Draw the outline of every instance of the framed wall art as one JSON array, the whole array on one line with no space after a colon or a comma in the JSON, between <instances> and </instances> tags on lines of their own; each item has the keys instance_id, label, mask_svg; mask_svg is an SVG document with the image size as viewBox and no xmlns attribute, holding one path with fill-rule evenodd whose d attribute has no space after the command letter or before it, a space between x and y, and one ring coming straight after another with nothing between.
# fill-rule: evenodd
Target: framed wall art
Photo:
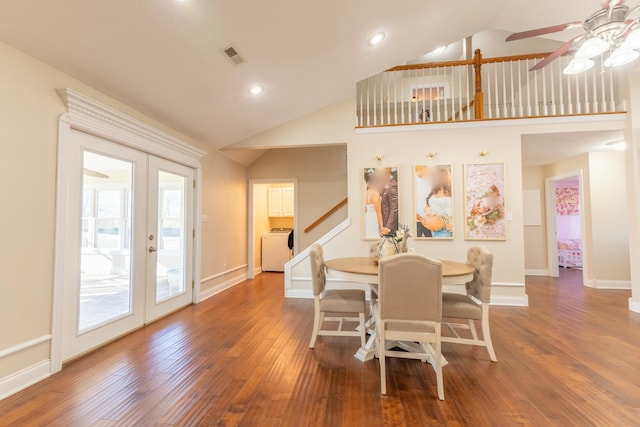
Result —
<instances>
[{"instance_id":1,"label":"framed wall art","mask_svg":"<svg viewBox=\"0 0 640 427\"><path fill-rule=\"evenodd\" d=\"M413 167L414 183L414 216L416 225L415 239L452 239L454 219L453 200L452 165L417 165Z\"/></svg>"},{"instance_id":2,"label":"framed wall art","mask_svg":"<svg viewBox=\"0 0 640 427\"><path fill-rule=\"evenodd\" d=\"M465 215L465 240L506 240L505 197L505 163L487 163L485 164L464 164L464 171Z\"/></svg>"},{"instance_id":3,"label":"framed wall art","mask_svg":"<svg viewBox=\"0 0 640 427\"><path fill-rule=\"evenodd\" d=\"M372 240L377 239L386 234L395 234L398 228L399 223L398 208L399 204L398 195L398 167L372 167L363 169L363 190L364 238Z\"/></svg>"}]
</instances>

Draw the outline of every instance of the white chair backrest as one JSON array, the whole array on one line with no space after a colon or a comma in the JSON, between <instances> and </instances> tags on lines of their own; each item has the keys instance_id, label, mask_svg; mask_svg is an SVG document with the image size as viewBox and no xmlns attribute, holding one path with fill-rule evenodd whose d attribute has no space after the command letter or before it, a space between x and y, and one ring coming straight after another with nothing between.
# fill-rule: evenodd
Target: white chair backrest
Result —
<instances>
[{"instance_id":1,"label":"white chair backrest","mask_svg":"<svg viewBox=\"0 0 640 427\"><path fill-rule=\"evenodd\" d=\"M442 263L419 254L409 253L404 253L398 255L382 258L379 263L379 310L381 319L427 321L440 322L442 317Z\"/></svg>"},{"instance_id":2,"label":"white chair backrest","mask_svg":"<svg viewBox=\"0 0 640 427\"><path fill-rule=\"evenodd\" d=\"M311 264L312 285L314 297L322 294L325 288L326 282L326 274L323 256L322 255L322 247L318 244L313 244L310 250L309 256Z\"/></svg>"},{"instance_id":3,"label":"white chair backrest","mask_svg":"<svg viewBox=\"0 0 640 427\"><path fill-rule=\"evenodd\" d=\"M493 255L485 246L474 246L469 249L467 255L467 264L475 268L474 279L466 284L467 292L484 303L489 303L491 295L492 270L493 264Z\"/></svg>"}]
</instances>

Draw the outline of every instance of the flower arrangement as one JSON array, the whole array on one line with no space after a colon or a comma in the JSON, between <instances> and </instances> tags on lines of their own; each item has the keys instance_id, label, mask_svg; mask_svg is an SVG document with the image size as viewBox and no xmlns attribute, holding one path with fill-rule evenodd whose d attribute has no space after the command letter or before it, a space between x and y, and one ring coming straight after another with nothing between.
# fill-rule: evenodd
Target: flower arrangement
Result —
<instances>
[{"instance_id":1,"label":"flower arrangement","mask_svg":"<svg viewBox=\"0 0 640 427\"><path fill-rule=\"evenodd\" d=\"M407 252L407 248L408 240L411 236L409 229L409 226L400 224L397 231L396 230L395 239L399 246L400 252L404 253Z\"/></svg>"},{"instance_id":2,"label":"flower arrangement","mask_svg":"<svg viewBox=\"0 0 640 427\"><path fill-rule=\"evenodd\" d=\"M389 234L381 237L383 238L377 243L375 243L370 246L370 255L374 260L377 263L380 258L393 255L400 253L406 253L408 250L407 246L408 240L411 235L409 231L409 227L406 225L399 225L398 229L394 235Z\"/></svg>"}]
</instances>

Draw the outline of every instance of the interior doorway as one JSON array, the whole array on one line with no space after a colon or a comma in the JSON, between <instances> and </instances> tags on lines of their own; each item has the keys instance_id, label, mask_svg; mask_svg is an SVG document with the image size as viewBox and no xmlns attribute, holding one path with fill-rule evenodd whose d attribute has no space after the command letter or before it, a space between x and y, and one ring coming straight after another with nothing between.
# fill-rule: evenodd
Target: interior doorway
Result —
<instances>
[{"instance_id":1,"label":"interior doorway","mask_svg":"<svg viewBox=\"0 0 640 427\"><path fill-rule=\"evenodd\" d=\"M292 240L291 257L298 253L298 208L297 204L298 198L298 178L279 178L277 179L253 179L249 181L248 208L248 227L247 240L248 278L254 278L256 274L262 272L262 245L263 235L273 230L292 230ZM288 250L288 246L280 249L284 251ZM287 244L285 238L283 245Z\"/></svg>"},{"instance_id":2,"label":"interior doorway","mask_svg":"<svg viewBox=\"0 0 640 427\"><path fill-rule=\"evenodd\" d=\"M586 250L586 226L584 206L584 192L582 171L575 172L546 179L546 187L547 201L546 205L548 256L549 274L553 277L559 277L561 269L582 270L583 285L587 276Z\"/></svg>"}]
</instances>

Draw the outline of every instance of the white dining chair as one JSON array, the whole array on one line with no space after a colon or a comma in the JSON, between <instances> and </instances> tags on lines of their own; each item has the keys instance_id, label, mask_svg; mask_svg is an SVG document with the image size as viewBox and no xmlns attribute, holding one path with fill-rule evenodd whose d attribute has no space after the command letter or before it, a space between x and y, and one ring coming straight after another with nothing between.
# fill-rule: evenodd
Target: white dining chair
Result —
<instances>
[{"instance_id":1,"label":"white dining chair","mask_svg":"<svg viewBox=\"0 0 640 427\"><path fill-rule=\"evenodd\" d=\"M475 268L473 280L466 284L466 295L451 293L442 293L442 316L446 319L457 319L466 320L465 323L450 321L444 323L454 335L453 337L443 336L441 341L450 343L480 346L486 347L491 361L498 362L492 344L489 323L489 311L491 292L493 256L485 246L476 246L470 248L467 253L467 263ZM469 330L472 338L465 338L460 336L457 330ZM481 325L482 339L478 335L475 324L476 321L480 321Z\"/></svg>"},{"instance_id":2,"label":"white dining chair","mask_svg":"<svg viewBox=\"0 0 640 427\"><path fill-rule=\"evenodd\" d=\"M326 268L322 248L319 244L314 244L310 250L310 256L314 302L314 322L312 335L309 348L314 348L317 336L360 336L361 346L365 346L367 329L365 325L366 305L365 290L326 290ZM357 313L359 317L337 316L325 316L325 313ZM343 329L344 322L359 322L359 329ZM322 329L324 322L338 322L338 329Z\"/></svg>"},{"instance_id":3,"label":"white dining chair","mask_svg":"<svg viewBox=\"0 0 640 427\"><path fill-rule=\"evenodd\" d=\"M436 374L438 399L444 400L444 391L442 367L443 359L441 353L442 279L442 263L422 255L408 253L382 258L379 263L378 302L374 308L376 327L376 342L380 366L381 386L381 393L386 395L386 357L392 357L429 360ZM420 343L420 350L415 352L394 351L386 348L386 341L403 341Z\"/></svg>"}]
</instances>

